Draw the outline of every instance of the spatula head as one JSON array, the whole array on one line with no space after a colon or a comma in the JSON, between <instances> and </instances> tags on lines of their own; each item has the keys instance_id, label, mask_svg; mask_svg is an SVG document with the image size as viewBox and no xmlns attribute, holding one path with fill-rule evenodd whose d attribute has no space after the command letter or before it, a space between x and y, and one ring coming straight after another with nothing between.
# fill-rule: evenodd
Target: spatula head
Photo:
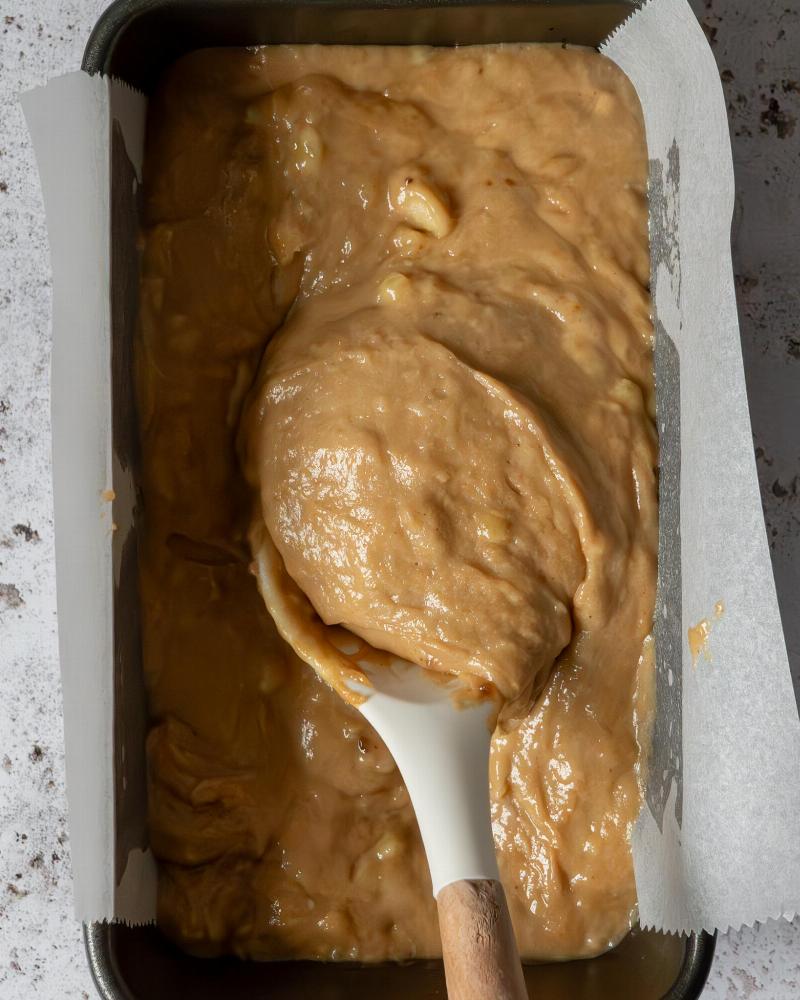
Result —
<instances>
[{"instance_id":1,"label":"spatula head","mask_svg":"<svg viewBox=\"0 0 800 1000\"><path fill-rule=\"evenodd\" d=\"M458 678L437 674L369 646L346 629L326 626L289 575L267 532L263 529L254 541L255 569L261 593L279 631L295 652L346 700L355 705L377 731L395 759L413 803L428 860L435 896L444 885L463 879L499 879L490 820L488 772L490 743L498 708L495 698L476 696L475 686Z\"/></svg>"}]
</instances>

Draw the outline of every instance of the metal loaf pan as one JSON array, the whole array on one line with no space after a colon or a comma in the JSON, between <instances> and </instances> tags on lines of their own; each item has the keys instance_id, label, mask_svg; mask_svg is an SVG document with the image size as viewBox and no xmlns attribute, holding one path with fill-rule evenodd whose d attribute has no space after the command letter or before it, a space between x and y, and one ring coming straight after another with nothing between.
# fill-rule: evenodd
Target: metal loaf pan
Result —
<instances>
[{"instance_id":1,"label":"metal loaf pan","mask_svg":"<svg viewBox=\"0 0 800 1000\"><path fill-rule=\"evenodd\" d=\"M148 94L169 64L191 50L208 46L283 43L399 44L420 43L444 45L522 41L561 42L596 46L635 9L631 0L567 2L556 0L498 2L475 0L117 0L100 18L88 42L83 61L84 71L112 75ZM178 950L154 928L95 923L85 927L87 955L96 986L104 1000L169 1000L186 996L198 1000L376 1000L420 1000L446 996L442 962L429 961L363 966L340 963L290 962L261 963L191 957ZM691 1000L700 996L713 958L714 938L706 933L683 938L636 930L611 952L596 959L526 967L526 981L537 1000ZM112 335L113 427L115 448L136 452L130 364L135 304L135 270L128 259L119 270L112 251ZM121 788L119 744L141 758L145 722L139 649L120 650L117 638L115 729L117 781ZM134 557L122 573L129 578L115 600L115 633L136 637L138 616ZM112 217L133 229L129 192L112 190ZM129 812L124 794L118 789L117 818ZM138 786L143 791L143 765L138 764ZM135 825L143 830L143 818L137 815Z\"/></svg>"}]
</instances>

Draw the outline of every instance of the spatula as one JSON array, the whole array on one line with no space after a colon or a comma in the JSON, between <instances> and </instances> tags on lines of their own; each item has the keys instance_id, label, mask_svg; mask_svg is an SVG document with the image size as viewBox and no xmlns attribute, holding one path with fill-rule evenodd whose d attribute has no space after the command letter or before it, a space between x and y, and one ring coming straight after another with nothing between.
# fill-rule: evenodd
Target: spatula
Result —
<instances>
[{"instance_id":1,"label":"spatula","mask_svg":"<svg viewBox=\"0 0 800 1000\"><path fill-rule=\"evenodd\" d=\"M361 701L357 706L387 745L405 781L420 829L437 904L449 1000L526 1000L527 994L504 891L499 879L491 825L488 771L491 727L497 707L493 702L468 697L456 678L448 681L400 658L388 657L379 666L358 654L361 642L343 632L334 640L337 652L349 658L356 673L345 682ZM276 567L277 554L271 545L256 547L256 567L260 590L280 632L297 654L323 676L321 640L297 629L297 594L287 594L284 575Z\"/></svg>"}]
</instances>

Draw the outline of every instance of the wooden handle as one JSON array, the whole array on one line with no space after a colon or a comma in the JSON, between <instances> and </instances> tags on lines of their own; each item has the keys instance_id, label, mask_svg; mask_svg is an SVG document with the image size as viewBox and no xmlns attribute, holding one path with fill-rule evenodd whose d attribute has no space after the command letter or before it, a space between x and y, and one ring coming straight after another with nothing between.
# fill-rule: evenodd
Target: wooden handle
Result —
<instances>
[{"instance_id":1,"label":"wooden handle","mask_svg":"<svg viewBox=\"0 0 800 1000\"><path fill-rule=\"evenodd\" d=\"M463 880L446 885L438 894L437 902L448 995L449 1000L527 1000L528 996L504 891L500 883L493 880L469 881Z\"/></svg>"}]
</instances>

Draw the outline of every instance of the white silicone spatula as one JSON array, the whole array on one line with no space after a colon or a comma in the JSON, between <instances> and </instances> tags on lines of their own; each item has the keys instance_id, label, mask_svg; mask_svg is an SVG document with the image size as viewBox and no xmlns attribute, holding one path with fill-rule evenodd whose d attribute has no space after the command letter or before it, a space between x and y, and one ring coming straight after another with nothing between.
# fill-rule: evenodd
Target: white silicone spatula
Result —
<instances>
[{"instance_id":1,"label":"white silicone spatula","mask_svg":"<svg viewBox=\"0 0 800 1000\"><path fill-rule=\"evenodd\" d=\"M488 773L491 732L489 722L495 707L487 702L461 705L452 686L433 681L425 670L395 658L389 668L370 669L369 663L357 661L369 675L373 688L361 690L368 697L359 707L392 753L409 791L426 852L438 911L448 992L450 1000L517 1000L528 997L504 892L499 879L491 825Z\"/></svg>"},{"instance_id":2,"label":"white silicone spatula","mask_svg":"<svg viewBox=\"0 0 800 1000\"><path fill-rule=\"evenodd\" d=\"M386 743L405 781L417 818L428 861L438 912L449 1000L524 1000L528 997L504 892L499 879L490 818L489 780L490 720L496 708L492 703L458 698L458 680L447 683L405 660L394 658L379 667L354 655L353 662L367 674L371 686L350 682L355 692L365 698L358 708ZM318 670L313 644L298 641L298 634L287 624L287 601L276 585L271 557L261 548L256 560L260 589L280 631L300 656Z\"/></svg>"}]
</instances>

